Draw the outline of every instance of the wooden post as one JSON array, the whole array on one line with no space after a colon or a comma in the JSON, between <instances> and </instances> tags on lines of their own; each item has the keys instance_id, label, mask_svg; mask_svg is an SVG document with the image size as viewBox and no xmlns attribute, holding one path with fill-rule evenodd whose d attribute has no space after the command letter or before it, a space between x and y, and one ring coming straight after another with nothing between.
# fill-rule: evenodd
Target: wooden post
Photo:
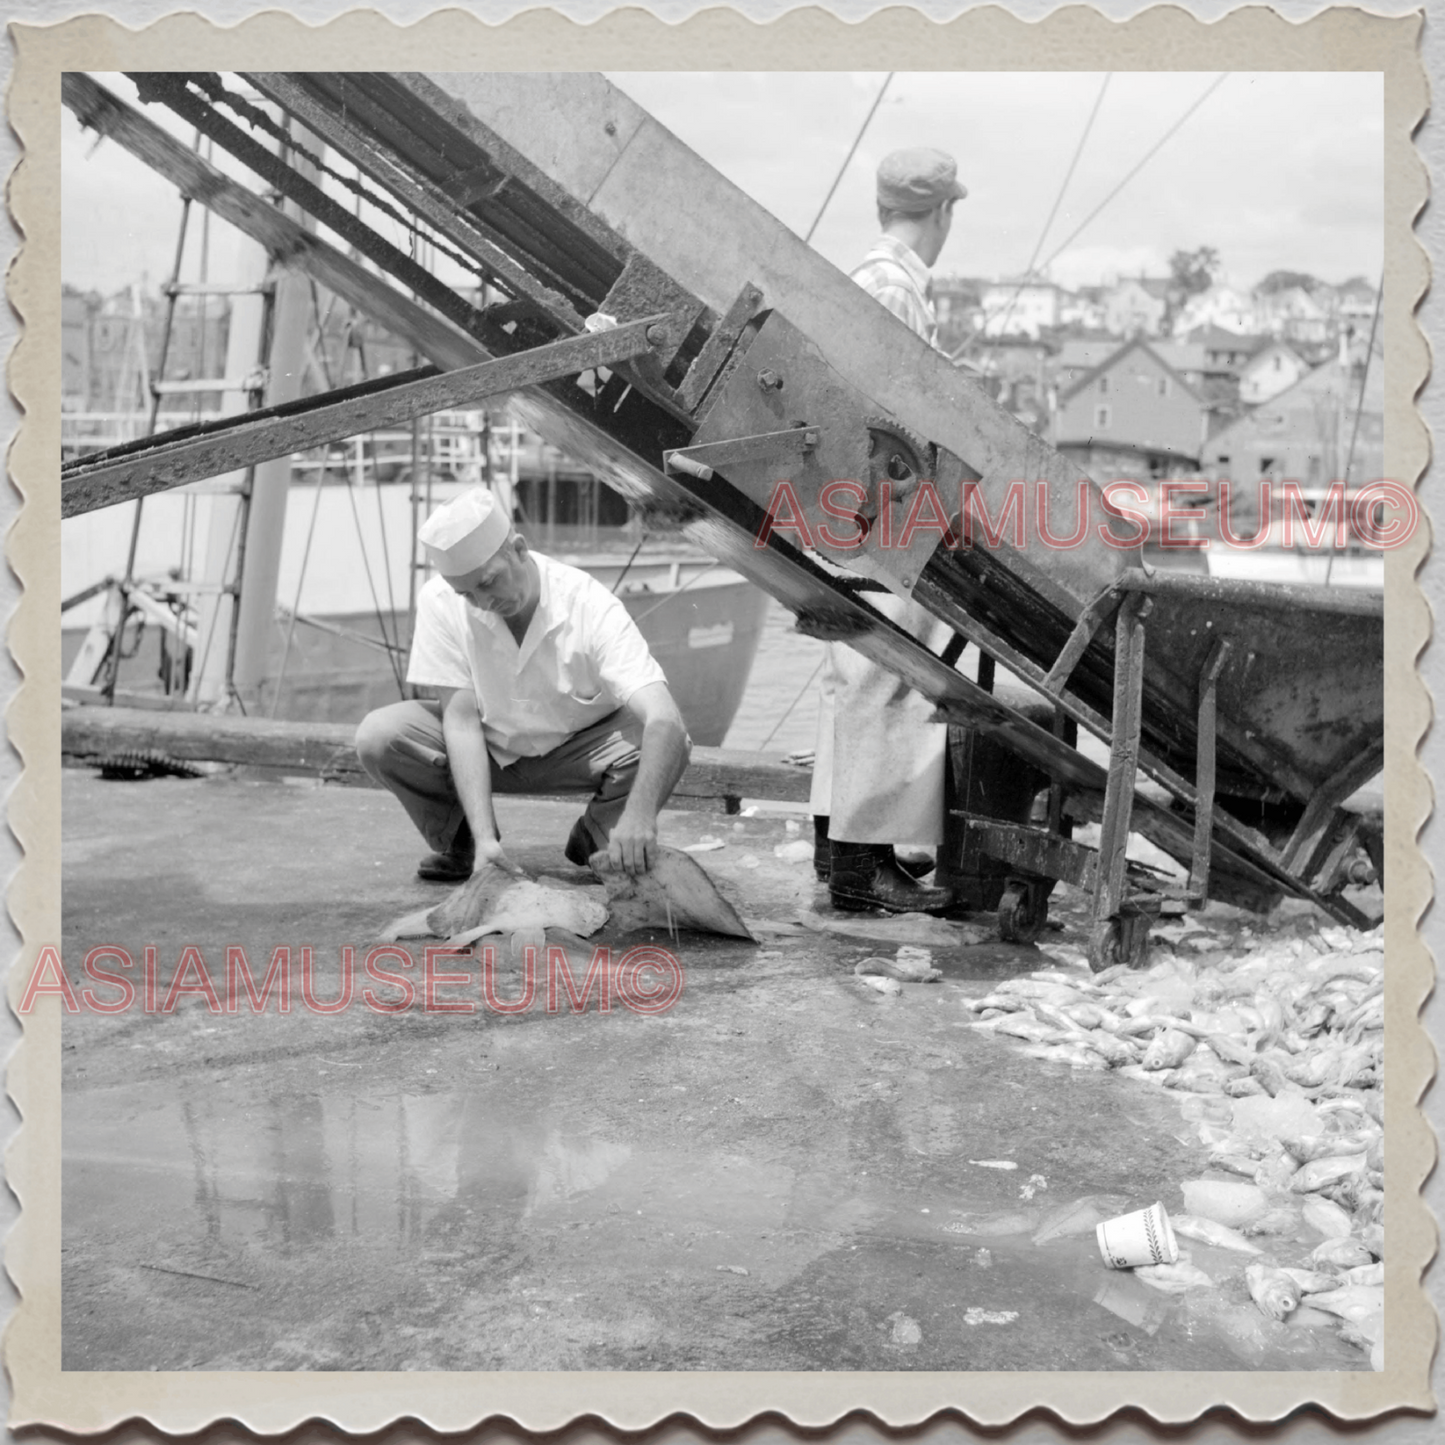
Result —
<instances>
[{"instance_id":1,"label":"wooden post","mask_svg":"<svg viewBox=\"0 0 1445 1445\"><path fill-rule=\"evenodd\" d=\"M1099 843L1100 858L1093 914L1096 927L1117 916L1123 900L1126 865L1125 853L1130 827L1139 750L1145 633L1144 618L1152 607L1152 600L1131 595L1121 606L1117 617L1113 703L1113 736Z\"/></svg>"},{"instance_id":2,"label":"wooden post","mask_svg":"<svg viewBox=\"0 0 1445 1445\"><path fill-rule=\"evenodd\" d=\"M1215 640L1200 672L1198 701L1195 824L1189 887L1190 900L1202 903L1207 898L1212 844L1214 798L1216 775L1216 683L1231 649L1231 641L1222 637Z\"/></svg>"}]
</instances>

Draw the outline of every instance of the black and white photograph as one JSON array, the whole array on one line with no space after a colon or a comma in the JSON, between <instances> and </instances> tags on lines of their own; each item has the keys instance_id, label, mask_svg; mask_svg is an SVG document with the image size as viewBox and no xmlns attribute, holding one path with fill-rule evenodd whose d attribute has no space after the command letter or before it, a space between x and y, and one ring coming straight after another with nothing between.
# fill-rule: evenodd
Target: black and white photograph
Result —
<instances>
[{"instance_id":1,"label":"black and white photograph","mask_svg":"<svg viewBox=\"0 0 1445 1445\"><path fill-rule=\"evenodd\" d=\"M1386 577L1426 526L1409 476L1391 476L1386 74L1362 70L184 69L62 72L59 78L59 935L34 951L15 1008L60 1018L59 1355L63 1373L265 1373L528 1372L1352 1376L1386 1371L1386 952L1386 835Z\"/></svg>"}]
</instances>

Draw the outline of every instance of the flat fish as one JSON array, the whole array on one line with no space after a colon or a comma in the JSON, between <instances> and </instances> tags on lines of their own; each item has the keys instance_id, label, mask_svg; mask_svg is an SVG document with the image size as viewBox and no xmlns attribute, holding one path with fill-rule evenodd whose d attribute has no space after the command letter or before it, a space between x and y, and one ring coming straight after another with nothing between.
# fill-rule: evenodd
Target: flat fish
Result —
<instances>
[{"instance_id":1,"label":"flat fish","mask_svg":"<svg viewBox=\"0 0 1445 1445\"><path fill-rule=\"evenodd\" d=\"M1287 1275L1277 1268L1255 1262L1246 1268L1245 1279L1251 1296L1262 1313L1272 1319L1283 1321L1299 1304L1300 1293L1298 1285ZM1320 1297L1316 1296L1312 1303L1318 1304Z\"/></svg>"},{"instance_id":2,"label":"flat fish","mask_svg":"<svg viewBox=\"0 0 1445 1445\"><path fill-rule=\"evenodd\" d=\"M399 918L381 935L384 941L435 936L462 946L488 934L529 933L537 929L557 928L582 937L593 935L608 921L608 911L597 886L579 886L520 878L492 866L479 871L436 905Z\"/></svg>"},{"instance_id":3,"label":"flat fish","mask_svg":"<svg viewBox=\"0 0 1445 1445\"><path fill-rule=\"evenodd\" d=\"M733 905L723 895L703 868L692 858L678 850L663 847L649 872L635 875L612 869L606 851L594 853L588 863L603 881L612 920L624 930L649 928L688 929L757 941Z\"/></svg>"}]
</instances>

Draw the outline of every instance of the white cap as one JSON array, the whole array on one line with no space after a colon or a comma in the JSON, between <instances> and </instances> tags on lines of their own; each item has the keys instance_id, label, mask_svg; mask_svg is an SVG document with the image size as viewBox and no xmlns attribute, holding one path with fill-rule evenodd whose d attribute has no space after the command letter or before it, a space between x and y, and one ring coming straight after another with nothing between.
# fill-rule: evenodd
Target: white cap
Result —
<instances>
[{"instance_id":1,"label":"white cap","mask_svg":"<svg viewBox=\"0 0 1445 1445\"><path fill-rule=\"evenodd\" d=\"M461 577L480 568L501 548L510 531L510 521L490 491L483 488L473 488L435 510L420 527L417 535L425 547L428 560L443 577Z\"/></svg>"}]
</instances>

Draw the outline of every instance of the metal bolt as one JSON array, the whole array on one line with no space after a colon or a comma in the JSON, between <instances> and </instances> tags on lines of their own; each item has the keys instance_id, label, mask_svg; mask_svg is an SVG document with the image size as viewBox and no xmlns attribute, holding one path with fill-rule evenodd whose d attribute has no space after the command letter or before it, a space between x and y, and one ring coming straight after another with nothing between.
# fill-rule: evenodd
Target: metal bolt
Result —
<instances>
[{"instance_id":1,"label":"metal bolt","mask_svg":"<svg viewBox=\"0 0 1445 1445\"><path fill-rule=\"evenodd\" d=\"M654 324L647 327L645 334L647 342L653 346L660 346L667 340L667 330L662 324Z\"/></svg>"},{"instance_id":2,"label":"metal bolt","mask_svg":"<svg viewBox=\"0 0 1445 1445\"><path fill-rule=\"evenodd\" d=\"M765 391L774 390L782 390L784 385L783 378L771 369L762 369L757 376L757 382L760 388Z\"/></svg>"}]
</instances>

